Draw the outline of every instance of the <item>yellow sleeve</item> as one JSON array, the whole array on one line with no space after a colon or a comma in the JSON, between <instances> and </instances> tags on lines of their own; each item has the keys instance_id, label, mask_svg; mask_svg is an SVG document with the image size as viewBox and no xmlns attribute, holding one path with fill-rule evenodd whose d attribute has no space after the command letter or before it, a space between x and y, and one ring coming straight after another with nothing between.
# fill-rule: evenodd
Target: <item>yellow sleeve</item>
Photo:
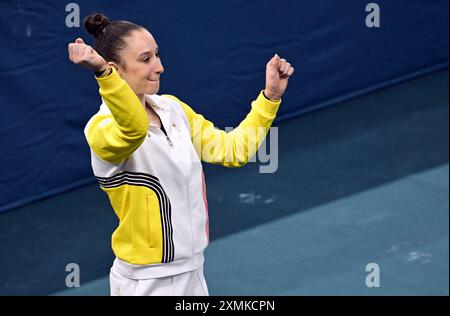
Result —
<instances>
[{"instance_id":1,"label":"yellow sleeve","mask_svg":"<svg viewBox=\"0 0 450 316\"><path fill-rule=\"evenodd\" d=\"M97 114L88 123L86 129L86 137L89 145L98 157L108 162L115 163L120 163L133 153L143 142L147 134L149 124L149 120L144 108L138 98L129 86L120 76L113 67L113 71L108 76L97 78L96 79L100 87L99 92L102 98L110 110L112 114Z\"/></svg>"},{"instance_id":2,"label":"yellow sleeve","mask_svg":"<svg viewBox=\"0 0 450 316\"><path fill-rule=\"evenodd\" d=\"M227 132L215 128L214 124L195 112L192 108L172 95L164 95L178 102L184 110L189 121L191 133L191 139L194 145L195 149L201 160L209 163L220 164L226 167L239 167L245 165L255 154L264 140L275 117L282 100L276 102L266 99L261 91L257 99L252 102L250 112L237 128L227 133Z\"/></svg>"}]
</instances>

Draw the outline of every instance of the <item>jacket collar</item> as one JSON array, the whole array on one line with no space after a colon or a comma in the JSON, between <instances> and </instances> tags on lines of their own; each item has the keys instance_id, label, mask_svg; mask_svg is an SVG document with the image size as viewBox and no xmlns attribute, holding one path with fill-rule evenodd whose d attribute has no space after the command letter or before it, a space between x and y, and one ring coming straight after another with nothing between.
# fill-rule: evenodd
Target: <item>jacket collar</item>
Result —
<instances>
[{"instance_id":1,"label":"jacket collar","mask_svg":"<svg viewBox=\"0 0 450 316\"><path fill-rule=\"evenodd\" d=\"M168 106L165 101L161 96L154 94L156 95L145 95L146 102L149 103L155 110L155 108L166 111L169 111Z\"/></svg>"},{"instance_id":2,"label":"jacket collar","mask_svg":"<svg viewBox=\"0 0 450 316\"><path fill-rule=\"evenodd\" d=\"M170 117L168 105L164 99L164 98L158 95L145 95L146 101L150 105L160 118L161 122L168 133L171 128ZM149 125L153 125L152 123Z\"/></svg>"}]
</instances>

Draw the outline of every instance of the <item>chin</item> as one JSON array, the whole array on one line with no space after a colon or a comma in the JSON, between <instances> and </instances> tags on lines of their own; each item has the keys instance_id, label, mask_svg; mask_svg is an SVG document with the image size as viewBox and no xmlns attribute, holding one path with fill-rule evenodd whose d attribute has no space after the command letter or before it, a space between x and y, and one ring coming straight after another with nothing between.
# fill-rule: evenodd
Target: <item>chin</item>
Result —
<instances>
[{"instance_id":1,"label":"chin","mask_svg":"<svg viewBox=\"0 0 450 316\"><path fill-rule=\"evenodd\" d=\"M149 88L148 86L144 89L144 93L147 94L151 95L153 94L157 94L159 90L159 83L156 85L151 85Z\"/></svg>"},{"instance_id":2,"label":"chin","mask_svg":"<svg viewBox=\"0 0 450 316\"><path fill-rule=\"evenodd\" d=\"M160 89L149 89L145 91L144 90L144 94L150 95L157 94L159 90Z\"/></svg>"}]
</instances>

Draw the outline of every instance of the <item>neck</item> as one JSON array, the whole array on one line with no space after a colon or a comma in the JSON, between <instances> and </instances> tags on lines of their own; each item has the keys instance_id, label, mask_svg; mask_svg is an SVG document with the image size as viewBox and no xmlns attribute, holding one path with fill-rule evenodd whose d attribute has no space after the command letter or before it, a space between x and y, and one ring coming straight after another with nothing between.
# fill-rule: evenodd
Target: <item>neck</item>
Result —
<instances>
[{"instance_id":1,"label":"neck","mask_svg":"<svg viewBox=\"0 0 450 316\"><path fill-rule=\"evenodd\" d=\"M144 94L138 94L137 96L141 103L141 104L145 106L145 98Z\"/></svg>"}]
</instances>

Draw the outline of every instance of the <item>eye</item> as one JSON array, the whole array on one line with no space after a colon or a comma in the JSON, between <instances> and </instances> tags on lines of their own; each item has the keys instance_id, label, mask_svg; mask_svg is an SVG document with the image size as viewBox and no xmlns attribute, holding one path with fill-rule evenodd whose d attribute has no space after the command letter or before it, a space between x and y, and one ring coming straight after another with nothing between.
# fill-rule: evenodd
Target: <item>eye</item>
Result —
<instances>
[{"instance_id":1,"label":"eye","mask_svg":"<svg viewBox=\"0 0 450 316\"><path fill-rule=\"evenodd\" d=\"M151 58L147 57L143 59L143 63L144 61L146 63L150 61L150 59Z\"/></svg>"}]
</instances>

